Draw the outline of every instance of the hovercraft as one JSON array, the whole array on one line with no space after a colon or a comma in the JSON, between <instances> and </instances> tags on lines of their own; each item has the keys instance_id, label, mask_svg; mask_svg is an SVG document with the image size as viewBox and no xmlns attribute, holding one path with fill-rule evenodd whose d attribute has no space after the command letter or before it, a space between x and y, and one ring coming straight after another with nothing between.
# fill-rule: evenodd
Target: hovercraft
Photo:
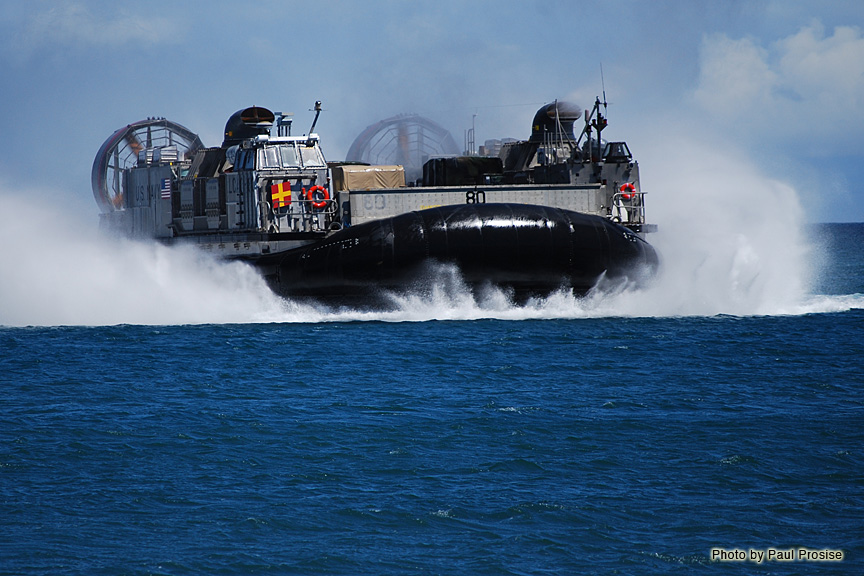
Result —
<instances>
[{"instance_id":1,"label":"hovercraft","mask_svg":"<svg viewBox=\"0 0 864 576\"><path fill-rule=\"evenodd\" d=\"M292 116L255 106L238 111L226 123L222 146L206 148L194 132L163 118L150 118L117 130L100 148L93 165L92 184L104 227L136 237L154 238L167 244L188 243L223 258L245 260L258 268L276 293L289 297L361 303L384 291L421 291L435 265L455 266L462 280L473 289L487 284L505 289L520 299L564 288L581 296L602 281L642 281L656 270L659 258L643 236L657 227L646 222L644 195L640 187L638 166L624 141L606 142L600 136L607 123L598 98L591 112L584 112L584 126L577 137L573 127L583 114L575 105L556 101L536 111L529 140L504 142L493 153L431 157L422 165L422 176L407 180L404 165L326 162L315 127L322 107L318 101L309 134L291 135Z\"/></svg>"}]
</instances>

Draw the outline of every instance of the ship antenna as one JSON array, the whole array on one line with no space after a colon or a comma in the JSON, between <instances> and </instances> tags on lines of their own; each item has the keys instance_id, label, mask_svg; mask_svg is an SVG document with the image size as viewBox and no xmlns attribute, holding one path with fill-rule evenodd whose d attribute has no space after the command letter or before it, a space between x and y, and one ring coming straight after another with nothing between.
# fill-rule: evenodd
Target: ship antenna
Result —
<instances>
[{"instance_id":1,"label":"ship antenna","mask_svg":"<svg viewBox=\"0 0 864 576\"><path fill-rule=\"evenodd\" d=\"M605 80L603 72L602 62L601 60L600 65L601 83L603 99L601 103L599 96L597 97L592 110L589 115L587 108L584 113L585 126L577 140L577 146L580 144L583 136L587 135L589 144L591 141L591 131L592 127L599 127L598 132L598 138L603 128L606 126L605 120L599 110L599 106L602 104L604 108L604 112L607 112L608 107L605 88ZM594 119L595 112L598 118Z\"/></svg>"},{"instance_id":2,"label":"ship antenna","mask_svg":"<svg viewBox=\"0 0 864 576\"><path fill-rule=\"evenodd\" d=\"M601 60L600 64L601 84L603 97L603 101L602 103L604 107L604 113L607 109L607 104L605 88L605 81L603 71L602 62Z\"/></svg>"}]
</instances>

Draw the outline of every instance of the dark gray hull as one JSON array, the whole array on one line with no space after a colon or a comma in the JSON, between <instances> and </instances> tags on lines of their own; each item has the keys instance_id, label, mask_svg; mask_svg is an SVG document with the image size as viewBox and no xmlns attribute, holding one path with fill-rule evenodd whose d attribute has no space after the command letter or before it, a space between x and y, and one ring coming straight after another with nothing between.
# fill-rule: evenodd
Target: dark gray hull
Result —
<instances>
[{"instance_id":1,"label":"dark gray hull","mask_svg":"<svg viewBox=\"0 0 864 576\"><path fill-rule=\"evenodd\" d=\"M289 297L307 297L330 301L363 302L381 291L423 291L435 262L457 265L463 281L472 287L490 284L512 291L517 299L546 294L563 287L583 295L601 280L638 280L656 270L658 258L653 248L633 232L602 217L545 206L501 203L452 205L411 212L346 228L315 244L283 253L270 280L275 291Z\"/></svg>"}]
</instances>

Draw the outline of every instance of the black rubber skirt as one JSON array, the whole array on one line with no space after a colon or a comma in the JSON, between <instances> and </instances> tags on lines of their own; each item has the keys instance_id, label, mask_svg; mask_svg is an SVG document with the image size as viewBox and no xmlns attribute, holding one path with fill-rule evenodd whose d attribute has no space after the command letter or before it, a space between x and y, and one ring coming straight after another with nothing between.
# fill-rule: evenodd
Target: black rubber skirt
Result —
<instances>
[{"instance_id":1,"label":"black rubber skirt","mask_svg":"<svg viewBox=\"0 0 864 576\"><path fill-rule=\"evenodd\" d=\"M509 290L517 297L541 295L563 288L582 294L594 287L600 280L643 280L657 270L658 258L653 248L630 230L601 217L544 206L502 203L445 206L418 211L348 227L313 245L285 253L271 281L274 289L282 295L319 298L329 300L362 298L380 291L422 290L424 283L430 281L430 270L440 264L456 266L464 282L470 287L490 284Z\"/></svg>"}]
</instances>

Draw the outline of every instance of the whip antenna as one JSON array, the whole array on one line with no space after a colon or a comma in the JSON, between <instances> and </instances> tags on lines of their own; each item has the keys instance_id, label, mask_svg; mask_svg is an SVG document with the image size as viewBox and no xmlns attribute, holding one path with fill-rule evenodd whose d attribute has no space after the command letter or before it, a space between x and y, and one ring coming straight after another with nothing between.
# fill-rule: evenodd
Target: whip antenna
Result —
<instances>
[{"instance_id":1,"label":"whip antenna","mask_svg":"<svg viewBox=\"0 0 864 576\"><path fill-rule=\"evenodd\" d=\"M601 85L602 89L603 99L602 105L603 104L605 111L607 108L607 103L605 89L605 83L603 71L602 62L600 62Z\"/></svg>"}]
</instances>

